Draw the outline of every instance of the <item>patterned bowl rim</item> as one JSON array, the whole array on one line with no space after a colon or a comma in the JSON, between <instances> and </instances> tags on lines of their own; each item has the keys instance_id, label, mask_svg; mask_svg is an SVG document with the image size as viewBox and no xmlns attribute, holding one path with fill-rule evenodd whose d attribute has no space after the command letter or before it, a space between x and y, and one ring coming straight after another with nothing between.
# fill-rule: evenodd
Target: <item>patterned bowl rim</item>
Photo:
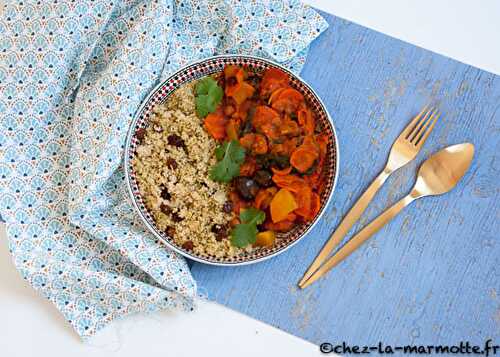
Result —
<instances>
[{"instance_id":1,"label":"patterned bowl rim","mask_svg":"<svg viewBox=\"0 0 500 357\"><path fill-rule=\"evenodd\" d=\"M274 257L288 250L304 238L316 225L320 221L332 199L338 181L340 155L339 151L338 138L333 121L325 105L314 89L302 78L282 65L272 60L254 55L225 54L207 57L196 61L191 62L182 67L152 89L139 106L130 124L127 134L124 152L124 161L125 179L128 193L131 201L136 212L150 232L161 242L171 249L185 257L197 262L215 266L238 266L254 264ZM144 109L159 90L174 78L190 67L218 59L231 59L252 60L276 67L290 75L306 87L315 98L324 112L330 125L332 135L335 149L335 159L333 181L328 196L314 220L298 237L280 249L264 256L243 261L236 262L212 261L185 251L163 238L144 215L137 202L134 194L131 177L130 162L130 152L137 122L138 122Z\"/></svg>"}]
</instances>

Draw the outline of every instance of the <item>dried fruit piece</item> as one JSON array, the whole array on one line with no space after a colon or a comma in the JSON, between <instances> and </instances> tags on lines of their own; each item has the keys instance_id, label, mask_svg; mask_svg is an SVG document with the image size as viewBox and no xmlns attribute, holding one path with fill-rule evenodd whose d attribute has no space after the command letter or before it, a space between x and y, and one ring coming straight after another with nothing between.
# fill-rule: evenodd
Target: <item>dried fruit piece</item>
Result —
<instances>
[{"instance_id":1,"label":"dried fruit piece","mask_svg":"<svg viewBox=\"0 0 500 357\"><path fill-rule=\"evenodd\" d=\"M170 193L169 193L167 188L164 186L162 186L162 189L160 194L161 198L162 198L166 200L170 200L171 198L171 197Z\"/></svg>"},{"instance_id":2,"label":"dried fruit piece","mask_svg":"<svg viewBox=\"0 0 500 357\"><path fill-rule=\"evenodd\" d=\"M189 251L193 250L194 246L193 242L189 240L187 241L182 244L182 248Z\"/></svg>"},{"instance_id":3,"label":"dried fruit piece","mask_svg":"<svg viewBox=\"0 0 500 357\"><path fill-rule=\"evenodd\" d=\"M135 135L136 137L141 143L144 138L146 133L146 129L144 128L138 128L136 131Z\"/></svg>"}]
</instances>

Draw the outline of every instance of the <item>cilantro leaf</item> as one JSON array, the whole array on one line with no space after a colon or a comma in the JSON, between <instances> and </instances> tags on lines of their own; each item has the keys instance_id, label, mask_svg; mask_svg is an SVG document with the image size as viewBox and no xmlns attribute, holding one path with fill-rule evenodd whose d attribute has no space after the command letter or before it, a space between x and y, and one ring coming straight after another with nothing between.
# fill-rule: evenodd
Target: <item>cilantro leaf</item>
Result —
<instances>
[{"instance_id":1,"label":"cilantro leaf","mask_svg":"<svg viewBox=\"0 0 500 357\"><path fill-rule=\"evenodd\" d=\"M265 212L253 207L240 211L240 218L241 222L249 224L253 224L258 225L263 223L265 219Z\"/></svg>"},{"instance_id":2,"label":"cilantro leaf","mask_svg":"<svg viewBox=\"0 0 500 357\"><path fill-rule=\"evenodd\" d=\"M245 209L240 212L240 219L242 223L239 224L234 227L231 232L231 243L235 246L242 248L250 244L255 243L257 234L258 232L257 225L262 224L265 220L266 216L264 212L258 209L251 207L252 208Z\"/></svg>"},{"instance_id":3,"label":"cilantro leaf","mask_svg":"<svg viewBox=\"0 0 500 357\"><path fill-rule=\"evenodd\" d=\"M241 165L244 161L245 157L245 150L236 139L231 141L224 143L215 150L216 157L219 162L212 167L210 171L210 178L215 181L220 182L230 182L235 177L239 175Z\"/></svg>"},{"instance_id":4,"label":"cilantro leaf","mask_svg":"<svg viewBox=\"0 0 500 357\"><path fill-rule=\"evenodd\" d=\"M231 243L235 246L243 248L249 244L255 243L258 231L255 225L249 224L237 224L231 232Z\"/></svg>"},{"instance_id":5,"label":"cilantro leaf","mask_svg":"<svg viewBox=\"0 0 500 357\"><path fill-rule=\"evenodd\" d=\"M197 115L200 117L204 117L210 113L214 112L221 101L223 96L223 90L212 77L205 77L199 81L196 85L195 91L196 95L195 102Z\"/></svg>"}]
</instances>

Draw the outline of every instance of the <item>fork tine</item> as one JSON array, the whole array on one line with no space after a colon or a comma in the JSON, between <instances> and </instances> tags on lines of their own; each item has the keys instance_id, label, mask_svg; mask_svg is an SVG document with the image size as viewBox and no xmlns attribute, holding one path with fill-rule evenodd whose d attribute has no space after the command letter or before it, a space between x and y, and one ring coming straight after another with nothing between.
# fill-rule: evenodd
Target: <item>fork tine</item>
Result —
<instances>
[{"instance_id":1,"label":"fork tine","mask_svg":"<svg viewBox=\"0 0 500 357\"><path fill-rule=\"evenodd\" d=\"M412 120L406 127L400 135L400 138L408 138L408 137L411 133L420 119L423 114L427 111L428 107L428 105L426 105L419 114L416 115Z\"/></svg>"},{"instance_id":2,"label":"fork tine","mask_svg":"<svg viewBox=\"0 0 500 357\"><path fill-rule=\"evenodd\" d=\"M418 138L415 144L416 146L420 148L425 142L428 136L429 136L441 114L436 110L432 117L430 121L429 120L430 125L420 138Z\"/></svg>"},{"instance_id":3,"label":"fork tine","mask_svg":"<svg viewBox=\"0 0 500 357\"><path fill-rule=\"evenodd\" d=\"M410 135L409 134L408 140L414 144L416 144L417 139L425 130L425 129L429 123L433 114L438 110L432 107L425 115L422 119L414 129Z\"/></svg>"},{"instance_id":4,"label":"fork tine","mask_svg":"<svg viewBox=\"0 0 500 357\"><path fill-rule=\"evenodd\" d=\"M407 140L411 142L414 142L415 138L423 129L427 123L429 119L430 116L434 110L432 106L424 115L420 121L415 126L409 135L408 134Z\"/></svg>"}]
</instances>

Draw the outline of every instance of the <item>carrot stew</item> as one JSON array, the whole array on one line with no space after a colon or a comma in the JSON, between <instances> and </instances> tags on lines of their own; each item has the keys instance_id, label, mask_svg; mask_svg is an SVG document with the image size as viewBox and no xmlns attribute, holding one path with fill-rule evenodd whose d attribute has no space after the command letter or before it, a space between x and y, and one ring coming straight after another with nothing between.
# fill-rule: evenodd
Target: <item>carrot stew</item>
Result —
<instances>
[{"instance_id":1,"label":"carrot stew","mask_svg":"<svg viewBox=\"0 0 500 357\"><path fill-rule=\"evenodd\" d=\"M206 130L221 145L216 149L217 163L212 169L211 178L216 181L227 182L230 186L229 201L224 205L225 210L233 212L231 239L232 244L240 247L253 246L271 246L275 244L276 233L289 231L299 224L313 220L320 208L320 196L324 187L324 167L327 150L328 136L318 131L313 110L309 106L302 93L290 85L289 74L272 67L260 73L244 66L227 65L223 71L199 82L196 89L197 95L196 99L197 109Z\"/></svg>"}]
</instances>

